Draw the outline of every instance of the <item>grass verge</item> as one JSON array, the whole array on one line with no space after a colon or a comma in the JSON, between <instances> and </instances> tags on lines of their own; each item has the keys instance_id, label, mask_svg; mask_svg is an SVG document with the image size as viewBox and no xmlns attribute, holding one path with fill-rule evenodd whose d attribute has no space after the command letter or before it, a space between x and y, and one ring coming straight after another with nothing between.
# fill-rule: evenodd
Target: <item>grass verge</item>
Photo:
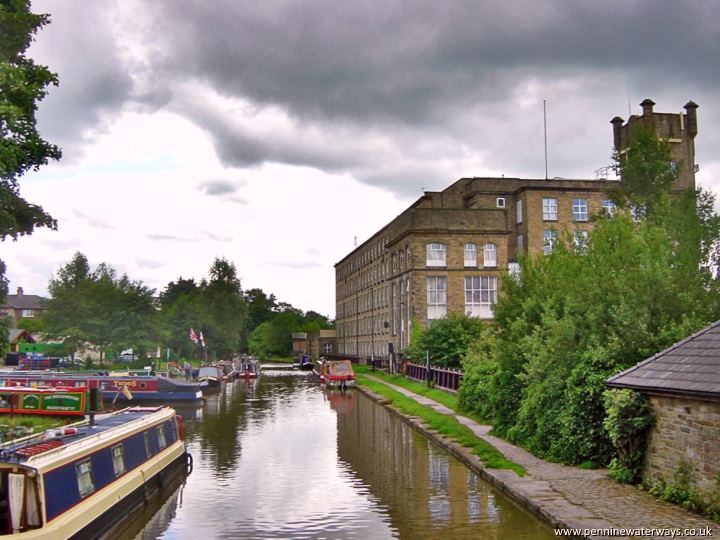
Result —
<instances>
[{"instance_id":1,"label":"grass verge","mask_svg":"<svg viewBox=\"0 0 720 540\"><path fill-rule=\"evenodd\" d=\"M469 449L482 460L486 468L514 470L519 476L525 476L526 472L523 467L505 458L502 453L484 440L476 436L468 427L461 424L454 418L443 414L422 405L382 383L371 380L363 373L371 374L363 370L356 370L357 379L358 383L388 400L392 406L409 416L418 417L433 430Z\"/></svg>"}]
</instances>

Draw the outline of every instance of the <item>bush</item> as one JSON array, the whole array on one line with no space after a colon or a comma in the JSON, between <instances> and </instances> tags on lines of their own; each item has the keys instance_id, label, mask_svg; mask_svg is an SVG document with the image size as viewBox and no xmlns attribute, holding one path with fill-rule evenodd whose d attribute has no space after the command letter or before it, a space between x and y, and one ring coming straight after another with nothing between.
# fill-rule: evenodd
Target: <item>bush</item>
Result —
<instances>
[{"instance_id":1,"label":"bush","mask_svg":"<svg viewBox=\"0 0 720 540\"><path fill-rule=\"evenodd\" d=\"M618 455L611 463L609 470L610 476L623 483L634 483L640 480L645 456L646 439L648 428L652 426L654 421L647 398L637 392L627 389L607 390L604 395L605 408L607 415L603 424Z\"/></svg>"}]
</instances>

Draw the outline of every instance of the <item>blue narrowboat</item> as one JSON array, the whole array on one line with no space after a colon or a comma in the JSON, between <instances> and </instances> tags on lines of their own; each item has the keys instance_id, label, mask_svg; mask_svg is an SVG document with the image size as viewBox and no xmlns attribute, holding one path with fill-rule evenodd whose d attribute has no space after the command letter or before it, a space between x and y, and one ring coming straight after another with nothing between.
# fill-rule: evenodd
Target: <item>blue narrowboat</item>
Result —
<instances>
[{"instance_id":1,"label":"blue narrowboat","mask_svg":"<svg viewBox=\"0 0 720 540\"><path fill-rule=\"evenodd\" d=\"M102 537L117 527L150 498L177 487L191 467L192 461L185 447L181 418L169 407L131 407L111 414L99 415L95 418L0 445L0 535L6 534L16 538L38 538L57 539Z\"/></svg>"}]
</instances>

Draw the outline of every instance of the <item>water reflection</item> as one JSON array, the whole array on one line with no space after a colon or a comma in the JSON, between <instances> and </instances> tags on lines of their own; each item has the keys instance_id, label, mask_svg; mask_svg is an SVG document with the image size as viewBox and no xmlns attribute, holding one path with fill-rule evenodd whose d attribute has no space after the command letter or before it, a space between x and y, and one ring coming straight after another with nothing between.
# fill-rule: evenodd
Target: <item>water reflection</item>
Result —
<instances>
[{"instance_id":1,"label":"water reflection","mask_svg":"<svg viewBox=\"0 0 720 540\"><path fill-rule=\"evenodd\" d=\"M189 451L195 456L195 467L180 495L168 500L137 538L197 539L226 538L361 538L552 538L547 528L490 489L469 470L411 429L408 425L356 391L343 393L322 391L314 378L305 372L267 372L257 381L235 381L210 398L202 410L183 410Z\"/></svg>"}]
</instances>

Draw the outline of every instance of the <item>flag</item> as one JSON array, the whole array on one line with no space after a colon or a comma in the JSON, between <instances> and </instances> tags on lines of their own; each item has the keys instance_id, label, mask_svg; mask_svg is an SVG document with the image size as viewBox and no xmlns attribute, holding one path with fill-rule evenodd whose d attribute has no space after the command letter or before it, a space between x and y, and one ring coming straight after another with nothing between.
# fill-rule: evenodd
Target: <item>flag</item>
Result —
<instances>
[{"instance_id":1,"label":"flag","mask_svg":"<svg viewBox=\"0 0 720 540\"><path fill-rule=\"evenodd\" d=\"M200 343L203 348L206 346L204 340L203 334L202 331L200 331L199 338Z\"/></svg>"},{"instance_id":2,"label":"flag","mask_svg":"<svg viewBox=\"0 0 720 540\"><path fill-rule=\"evenodd\" d=\"M190 328L189 333L189 337L192 342L196 344L198 344L199 341L198 337L193 328Z\"/></svg>"}]
</instances>

